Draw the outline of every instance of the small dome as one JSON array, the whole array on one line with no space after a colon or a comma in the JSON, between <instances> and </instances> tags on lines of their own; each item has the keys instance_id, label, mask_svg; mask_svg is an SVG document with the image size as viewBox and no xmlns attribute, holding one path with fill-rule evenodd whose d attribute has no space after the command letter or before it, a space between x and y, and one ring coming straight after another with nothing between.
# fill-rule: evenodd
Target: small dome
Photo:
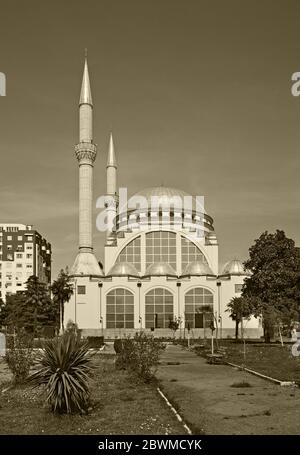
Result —
<instances>
[{"instance_id":1,"label":"small dome","mask_svg":"<svg viewBox=\"0 0 300 455\"><path fill-rule=\"evenodd\" d=\"M250 273L246 271L241 261L236 259L235 259L226 263L223 269L222 274L223 275L247 275Z\"/></svg>"},{"instance_id":2,"label":"small dome","mask_svg":"<svg viewBox=\"0 0 300 455\"><path fill-rule=\"evenodd\" d=\"M70 276L103 276L103 273L93 253L87 252L79 252L76 258L72 268L70 272Z\"/></svg>"},{"instance_id":3,"label":"small dome","mask_svg":"<svg viewBox=\"0 0 300 455\"><path fill-rule=\"evenodd\" d=\"M115 263L106 276L118 277L125 276L139 277L139 273L132 263L125 262L117 262L119 263Z\"/></svg>"},{"instance_id":4,"label":"small dome","mask_svg":"<svg viewBox=\"0 0 300 455\"><path fill-rule=\"evenodd\" d=\"M183 276L187 275L200 276L210 275L214 275L208 264L203 262L197 261L188 264L184 271Z\"/></svg>"},{"instance_id":5,"label":"small dome","mask_svg":"<svg viewBox=\"0 0 300 455\"><path fill-rule=\"evenodd\" d=\"M168 276L177 277L176 273L172 266L169 264L165 262L157 262L159 263L154 263L148 266L147 270L146 271L145 276Z\"/></svg>"}]
</instances>

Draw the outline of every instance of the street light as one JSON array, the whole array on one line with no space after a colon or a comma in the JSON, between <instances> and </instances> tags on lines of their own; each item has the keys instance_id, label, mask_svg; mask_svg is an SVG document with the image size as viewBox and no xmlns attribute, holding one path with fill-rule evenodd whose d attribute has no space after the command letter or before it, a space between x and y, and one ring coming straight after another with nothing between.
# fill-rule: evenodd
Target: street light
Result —
<instances>
[{"instance_id":1,"label":"street light","mask_svg":"<svg viewBox=\"0 0 300 455\"><path fill-rule=\"evenodd\" d=\"M99 320L101 329L101 333L103 337L103 324L102 307L102 294L101 290L103 285L103 282L99 281L98 283L99 293Z\"/></svg>"}]
</instances>

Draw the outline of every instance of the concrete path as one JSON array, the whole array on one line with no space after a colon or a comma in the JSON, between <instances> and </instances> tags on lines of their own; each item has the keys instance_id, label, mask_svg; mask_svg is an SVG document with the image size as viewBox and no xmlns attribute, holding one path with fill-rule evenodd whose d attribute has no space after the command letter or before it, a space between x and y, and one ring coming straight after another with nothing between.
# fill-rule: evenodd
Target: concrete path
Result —
<instances>
[{"instance_id":1,"label":"concrete path","mask_svg":"<svg viewBox=\"0 0 300 455\"><path fill-rule=\"evenodd\" d=\"M213 365L207 364L205 359L178 346L169 345L161 358L161 364L157 374L162 390L179 411L184 419L191 425L194 433L217 434L300 434L300 388L281 387L242 371L238 370L226 365ZM235 388L230 385L247 381L252 387Z\"/></svg>"}]
</instances>

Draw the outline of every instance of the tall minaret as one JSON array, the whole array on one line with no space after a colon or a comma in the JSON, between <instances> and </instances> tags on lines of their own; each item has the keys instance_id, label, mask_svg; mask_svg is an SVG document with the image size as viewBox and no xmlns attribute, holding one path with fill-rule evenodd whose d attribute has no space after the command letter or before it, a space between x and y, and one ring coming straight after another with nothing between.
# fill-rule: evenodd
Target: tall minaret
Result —
<instances>
[{"instance_id":1,"label":"tall minaret","mask_svg":"<svg viewBox=\"0 0 300 455\"><path fill-rule=\"evenodd\" d=\"M87 60L87 54L85 59L82 83L79 104L79 142L75 147L75 152L79 167L79 252L75 260L71 273L73 275L102 275L99 265L93 253L92 238L92 214L93 192L93 165L96 158L97 152L96 146L93 142L93 105L91 93Z\"/></svg>"},{"instance_id":2,"label":"tall minaret","mask_svg":"<svg viewBox=\"0 0 300 455\"><path fill-rule=\"evenodd\" d=\"M106 170L107 174L107 198L106 205L107 217L110 222L115 222L117 211L118 198L117 191L117 165L115 153L112 132L110 135L108 155ZM112 232L112 230L107 230L106 244L110 245L115 242L115 232Z\"/></svg>"}]
</instances>

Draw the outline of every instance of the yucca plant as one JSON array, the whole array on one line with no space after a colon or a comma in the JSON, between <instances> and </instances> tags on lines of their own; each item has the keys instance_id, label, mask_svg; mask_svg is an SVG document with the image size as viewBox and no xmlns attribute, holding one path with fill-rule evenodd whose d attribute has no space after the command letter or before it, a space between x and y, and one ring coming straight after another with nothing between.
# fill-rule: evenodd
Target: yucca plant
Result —
<instances>
[{"instance_id":1,"label":"yucca plant","mask_svg":"<svg viewBox=\"0 0 300 455\"><path fill-rule=\"evenodd\" d=\"M88 407L90 393L89 392L89 381L92 371L91 360L92 356L89 352L87 343L83 343L78 339L74 333L66 333L60 338L46 341L40 359L40 368L28 378L28 382L33 386L38 386L45 385L47 394L46 400L51 406L53 412L62 413L86 412Z\"/></svg>"}]
</instances>

